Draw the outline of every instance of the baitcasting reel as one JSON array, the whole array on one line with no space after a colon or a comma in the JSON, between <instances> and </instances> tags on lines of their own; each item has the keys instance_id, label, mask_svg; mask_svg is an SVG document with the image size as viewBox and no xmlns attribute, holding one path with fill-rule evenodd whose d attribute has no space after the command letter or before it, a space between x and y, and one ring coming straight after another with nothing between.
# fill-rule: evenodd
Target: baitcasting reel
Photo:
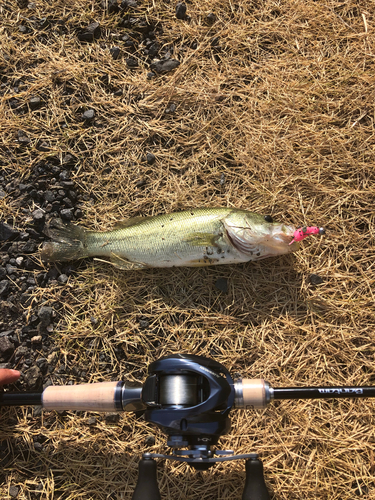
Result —
<instances>
[{"instance_id":1,"label":"baitcasting reel","mask_svg":"<svg viewBox=\"0 0 375 500\"><path fill-rule=\"evenodd\" d=\"M144 384L127 381L86 384L71 386L49 386L40 394L18 394L6 393L0 394L0 405L42 405L45 410L118 411L130 411L143 413L145 420L160 427L167 436L167 445L173 449L169 455L144 453L139 465L139 476L132 500L160 500L156 471L155 458L168 459L186 463L198 470L206 470L215 463L240 459L246 459L246 481L242 500L269 500L270 496L266 487L263 475L263 465L256 454L233 455L233 451L215 449L219 438L230 431L231 424L229 413L232 408L241 409L265 408L272 399L292 399L366 397L375 397L375 387L272 388L264 379L239 379L234 381L226 368L216 361L193 355L171 355L151 363L148 369L148 376Z\"/></svg>"}]
</instances>

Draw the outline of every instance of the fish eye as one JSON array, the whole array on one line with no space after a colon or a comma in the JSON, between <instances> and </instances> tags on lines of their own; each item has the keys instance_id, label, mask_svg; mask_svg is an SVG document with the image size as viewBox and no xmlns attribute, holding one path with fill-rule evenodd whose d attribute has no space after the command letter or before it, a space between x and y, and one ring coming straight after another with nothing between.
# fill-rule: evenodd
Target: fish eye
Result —
<instances>
[{"instance_id":1,"label":"fish eye","mask_svg":"<svg viewBox=\"0 0 375 500\"><path fill-rule=\"evenodd\" d=\"M264 216L264 219L266 222L273 223L273 219L272 216L268 215Z\"/></svg>"}]
</instances>

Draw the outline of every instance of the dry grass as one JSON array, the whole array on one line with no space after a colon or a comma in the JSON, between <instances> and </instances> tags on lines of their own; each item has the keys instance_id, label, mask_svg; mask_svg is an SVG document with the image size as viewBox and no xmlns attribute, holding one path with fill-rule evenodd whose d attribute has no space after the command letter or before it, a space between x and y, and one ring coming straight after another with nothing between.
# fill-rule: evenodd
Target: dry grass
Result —
<instances>
[{"instance_id":1,"label":"dry grass","mask_svg":"<svg viewBox=\"0 0 375 500\"><path fill-rule=\"evenodd\" d=\"M148 80L144 56L138 51L139 69L130 71L122 58L113 61L108 51L128 29L118 27L119 14L105 14L98 1L71 0L67 2L37 2L33 13L11 1L0 6L0 67L10 79L21 79L28 88L19 88L16 97L25 107L30 97L40 95L45 103L40 110L17 115L8 104L13 95L7 91L0 101L0 149L7 167L27 178L33 165L51 155L73 154L79 162L71 177L89 198L83 208L86 227L106 228L118 219L202 206L234 206L272 215L278 220L299 225L316 223L327 228L327 237L306 242L298 254L254 264L204 269L153 270L120 273L101 263L86 263L66 285L37 290L38 297L52 304L62 303L59 325L54 334L61 350L59 362L85 368L91 382L129 377L142 380L148 363L164 354L182 352L211 356L244 376L266 377L275 387L309 384L374 384L375 330L374 270L375 142L374 127L375 21L374 0L270 1L193 0L187 4L191 22L175 19L175 3L143 1L138 14L164 27L158 36L161 46L170 45L181 64L174 72ZM233 412L233 432L220 443L240 453L258 452L264 461L267 481L276 499L332 499L375 498L374 401L278 402L263 412ZM130 499L135 483L138 457L145 450L144 437L156 431L126 414L114 429L100 419L94 428L87 426L87 414L33 416L33 410L5 411L2 438L14 442L14 467L4 471L5 481L0 488L1 498L7 498L10 483L20 486L19 500L32 498L36 484L43 484L42 499ZM241 499L244 478L243 465L235 462L198 474L183 465L163 464L159 469L162 498L170 500ZM93 20L101 22L102 38L89 45L78 42L73 28L86 25ZM30 16L67 20L65 32L56 25L44 32L33 29ZM2 199L0 212L22 223L18 205ZM96 109L96 126L84 127L80 116L87 107ZM22 151L15 144L18 129L27 130L32 144ZM213 286L218 277L228 278L229 294L223 295ZM34 452L33 437L42 435L45 441L42 453ZM324 284L314 287L308 283L311 272L324 278ZM165 438L158 432L154 451L165 452ZM143 159L148 150L156 154L156 163L150 167ZM36 146L40 140L50 143L50 152L40 152ZM204 19L211 10L218 20L210 27ZM149 320L147 330L139 329L139 317ZM30 27L27 35L17 31L20 24ZM126 352L127 362L117 360L117 352ZM173 102L176 106L175 114L165 112Z\"/></svg>"}]
</instances>

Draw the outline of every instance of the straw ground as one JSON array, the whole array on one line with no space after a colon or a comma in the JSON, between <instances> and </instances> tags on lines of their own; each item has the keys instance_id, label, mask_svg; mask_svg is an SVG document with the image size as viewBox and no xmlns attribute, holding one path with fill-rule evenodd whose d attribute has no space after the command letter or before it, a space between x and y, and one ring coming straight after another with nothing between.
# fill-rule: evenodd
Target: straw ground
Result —
<instances>
[{"instance_id":1,"label":"straw ground","mask_svg":"<svg viewBox=\"0 0 375 500\"><path fill-rule=\"evenodd\" d=\"M253 264L203 269L178 269L119 272L101 262L83 261L64 286L54 281L34 291L34 301L54 306L58 315L52 336L57 347L51 381L60 383L59 366L68 372L65 383L125 379L144 380L147 364L163 355L180 352L211 356L233 372L249 377L264 377L276 386L331 385L374 385L374 264L375 148L374 125L375 22L373 1L201 1L187 2L188 19L176 19L174 2L145 0L136 7L109 8L109 2L71 0L67 2L2 2L0 31L2 84L0 107L2 169L26 182L38 166L49 161L61 162L67 153L76 159L68 174L81 194L82 225L103 230L119 219L205 206L232 206L272 215L277 220L297 225L312 224L327 227L326 237L305 242L298 254ZM264 462L267 483L276 499L333 499L374 498L374 401L367 400L277 402L262 412L233 412L233 431L219 443L239 453L258 452ZM18 487L18 499L130 499L136 480L138 459L143 451L165 452L165 436L130 414L111 425L99 414L94 422L88 414L43 413L27 408L1 410L1 439L7 454L0 490L1 498L10 498L11 484ZM198 474L184 465L162 464L159 469L161 495L167 500L241 499L244 478L243 464L233 462ZM39 204L23 205L22 195L8 195L0 200L1 217L24 231L31 222L30 214ZM146 39L157 44L155 57L177 59L180 65L171 72L150 75L152 59ZM89 42L79 41L77 33L94 21L100 23L101 35ZM218 277L228 280L227 294L214 287ZM31 141L22 147L16 137L22 129ZM40 96L42 106L32 110L30 98ZM93 108L95 119L83 121L82 113ZM155 445L145 446L145 437L155 433ZM155 163L145 160L148 152L155 156ZM312 274L323 279L314 285ZM116 59L111 48L121 49ZM34 262L43 267L36 252Z\"/></svg>"}]
</instances>

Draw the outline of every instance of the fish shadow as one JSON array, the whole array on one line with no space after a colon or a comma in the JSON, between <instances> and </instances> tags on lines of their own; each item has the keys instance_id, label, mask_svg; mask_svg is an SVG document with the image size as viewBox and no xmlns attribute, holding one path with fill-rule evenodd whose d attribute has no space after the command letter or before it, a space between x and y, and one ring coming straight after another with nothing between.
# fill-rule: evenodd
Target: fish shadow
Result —
<instances>
[{"instance_id":1,"label":"fish shadow","mask_svg":"<svg viewBox=\"0 0 375 500\"><path fill-rule=\"evenodd\" d=\"M124 311L129 310L129 304L133 304L133 307L147 315L151 304L165 305L166 309L177 314L188 314L224 317L236 322L258 324L262 323L266 317L284 315L297 316L306 315L307 309L305 284L306 278L296 268L296 259L293 254L259 262L251 262L243 264L215 266L202 268L177 268L149 269L137 271L118 271L104 264L100 272L106 269L120 292L118 296L118 309Z\"/></svg>"}]
</instances>

